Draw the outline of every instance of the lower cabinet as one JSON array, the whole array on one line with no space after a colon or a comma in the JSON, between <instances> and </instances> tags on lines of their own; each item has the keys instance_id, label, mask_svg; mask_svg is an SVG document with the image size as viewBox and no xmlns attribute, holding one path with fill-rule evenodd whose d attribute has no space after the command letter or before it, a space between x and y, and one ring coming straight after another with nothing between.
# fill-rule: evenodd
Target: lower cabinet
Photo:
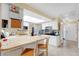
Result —
<instances>
[{"instance_id":1,"label":"lower cabinet","mask_svg":"<svg viewBox=\"0 0 79 59\"><path fill-rule=\"evenodd\" d=\"M60 40L59 36L50 36L49 42L49 46L50 45L57 47L60 46L61 43Z\"/></svg>"},{"instance_id":2,"label":"lower cabinet","mask_svg":"<svg viewBox=\"0 0 79 59\"><path fill-rule=\"evenodd\" d=\"M14 48L9 50L3 51L1 52L1 56L20 56L22 52L22 47L16 47L18 48Z\"/></svg>"}]
</instances>

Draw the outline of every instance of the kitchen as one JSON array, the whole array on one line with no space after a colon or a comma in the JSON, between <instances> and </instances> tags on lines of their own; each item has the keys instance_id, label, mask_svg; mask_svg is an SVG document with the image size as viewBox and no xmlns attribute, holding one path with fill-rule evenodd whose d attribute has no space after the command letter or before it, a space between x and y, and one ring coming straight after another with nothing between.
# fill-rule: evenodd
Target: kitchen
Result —
<instances>
[{"instance_id":1,"label":"kitchen","mask_svg":"<svg viewBox=\"0 0 79 59\"><path fill-rule=\"evenodd\" d=\"M51 40L53 35L55 36L55 34L54 31L52 35L51 33L53 30L53 29L55 30L57 34L56 35L59 36L58 30L58 26L56 27L53 25L55 28L55 29L53 28L52 30L52 24L51 26L49 25L48 25L44 27L43 28L44 24L42 24L43 22L47 23L46 22L50 22L49 20L41 16L40 16L37 15L32 12L29 11L24 9L20 8L17 7L13 4L9 4L3 3L4 4L0 4L1 11L1 15L0 19L1 17L0 23L1 21L0 25L0 29L1 27L0 32L2 33L1 36L1 40L0 38L1 44L0 42L1 48L1 55L3 56L12 55L14 56L21 55L22 51L23 53L24 48L29 47L33 48L36 47L38 40L39 42L44 40L45 39L49 39L49 38L51 34ZM51 41L50 41L52 45L59 46L55 44L57 44L57 40L53 45ZM36 20L31 22L31 18L32 19ZM46 21L45 20L38 20L40 19L46 19ZM14 11L15 7L17 8L15 12L15 9ZM29 21L25 19L29 19L30 21ZM24 15L24 19L23 16L23 14ZM34 55L36 55L35 52ZM37 21L36 23L34 22ZM24 40L27 39L29 40ZM37 18L39 17L39 19ZM56 25L58 25L57 23ZM23 21L22 19L23 18ZM36 39L37 38L39 39Z\"/></svg>"},{"instance_id":2,"label":"kitchen","mask_svg":"<svg viewBox=\"0 0 79 59\"><path fill-rule=\"evenodd\" d=\"M68 53L65 55L69 54L69 52L63 50L67 50L66 49L70 51L72 47L73 48L77 48L77 50L79 46L78 41L78 37L79 33L78 28L79 24L77 18L78 20L77 16L77 14L78 16L77 11L71 10L75 4L64 4L66 5L61 4L43 4L45 5L41 4L26 4L14 3L15 4L7 3L3 3L1 4L0 5L0 37L1 35L0 40L0 48L1 46L0 50L1 56L45 56L56 55L54 54L59 55L64 55L65 52ZM57 14L59 13L57 8L61 9L60 10L60 13L64 8L65 5L65 9L68 9L64 11L70 11L65 15L56 16L52 16L54 17L52 18L47 15L43 13L36 9L39 7L41 11L42 9L41 5L44 7L48 7L50 10L54 10L51 13L50 12L46 12L48 13L52 14L51 17L53 14L55 15L56 15L56 13L57 11ZM50 8L50 6L52 5L55 9L56 7L56 10L53 9ZM46 11L46 9L49 10L46 8L45 10L43 7L44 11L45 13ZM53 53L50 52L53 51ZM47 5L49 6L44 6ZM37 8L32 8L35 7ZM56 11L55 13L53 12ZM72 30L73 28L73 32ZM58 48L58 52L57 50ZM59 50L60 48L60 52ZM70 19L72 20L69 20ZM64 52L61 52L62 51ZM57 54L58 53L60 54Z\"/></svg>"}]
</instances>

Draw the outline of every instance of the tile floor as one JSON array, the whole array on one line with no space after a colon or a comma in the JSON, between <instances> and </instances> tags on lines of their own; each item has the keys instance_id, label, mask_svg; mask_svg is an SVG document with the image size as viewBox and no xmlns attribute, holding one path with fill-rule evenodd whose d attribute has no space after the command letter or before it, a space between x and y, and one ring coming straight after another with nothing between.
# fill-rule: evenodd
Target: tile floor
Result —
<instances>
[{"instance_id":1,"label":"tile floor","mask_svg":"<svg viewBox=\"0 0 79 59\"><path fill-rule=\"evenodd\" d=\"M77 42L72 41L68 41L66 44L68 45L64 46L61 45L61 47L55 47L51 45L49 45L48 55L51 56L79 56L79 48L77 48ZM71 43L71 44L70 45L70 43Z\"/></svg>"}]
</instances>

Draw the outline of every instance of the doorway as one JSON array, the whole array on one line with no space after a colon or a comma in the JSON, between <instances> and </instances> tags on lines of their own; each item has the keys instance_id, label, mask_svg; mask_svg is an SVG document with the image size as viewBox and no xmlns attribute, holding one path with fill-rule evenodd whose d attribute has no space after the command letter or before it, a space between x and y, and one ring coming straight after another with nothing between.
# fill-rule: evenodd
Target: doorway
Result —
<instances>
[{"instance_id":1,"label":"doorway","mask_svg":"<svg viewBox=\"0 0 79 59\"><path fill-rule=\"evenodd\" d=\"M72 22L74 23L64 23L62 28L63 32L63 39L64 37L63 43L63 47L72 48L78 48L78 29L77 22Z\"/></svg>"}]
</instances>

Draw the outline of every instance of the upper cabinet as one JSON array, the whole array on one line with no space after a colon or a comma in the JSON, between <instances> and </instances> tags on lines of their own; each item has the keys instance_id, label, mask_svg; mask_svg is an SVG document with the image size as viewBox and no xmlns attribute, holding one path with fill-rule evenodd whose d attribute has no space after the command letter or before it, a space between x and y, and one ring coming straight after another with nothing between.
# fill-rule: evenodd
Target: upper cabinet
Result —
<instances>
[{"instance_id":1,"label":"upper cabinet","mask_svg":"<svg viewBox=\"0 0 79 59\"><path fill-rule=\"evenodd\" d=\"M53 21L51 22L50 22L42 24L42 29L45 29L47 27L52 27L52 30L58 30L59 29L58 26L58 22L57 21Z\"/></svg>"}]
</instances>

